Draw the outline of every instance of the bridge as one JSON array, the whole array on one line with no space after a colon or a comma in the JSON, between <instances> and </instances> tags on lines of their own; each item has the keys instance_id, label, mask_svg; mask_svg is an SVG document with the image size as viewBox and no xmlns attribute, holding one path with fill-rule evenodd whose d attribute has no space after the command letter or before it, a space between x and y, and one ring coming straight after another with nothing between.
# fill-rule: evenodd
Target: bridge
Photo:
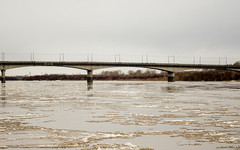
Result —
<instances>
[{"instance_id":1,"label":"bridge","mask_svg":"<svg viewBox=\"0 0 240 150\"><path fill-rule=\"evenodd\" d=\"M158 70L165 71L168 73L168 82L174 82L175 80L175 73L178 72L195 69L209 69L222 70L226 70L240 72L240 65L234 65L230 64L226 65L222 65L202 64L189 64L167 63L147 63L115 62L94 62L84 61L82 62L68 61L19 61L0 61L0 68L2 77L1 78L1 82L5 84L6 80L5 74L6 70L11 69L23 67L36 66L47 66L64 67L80 69L86 70L87 72L87 81L88 89L92 89L93 85L93 71L99 69L118 67L136 67L152 69Z\"/></svg>"}]
</instances>

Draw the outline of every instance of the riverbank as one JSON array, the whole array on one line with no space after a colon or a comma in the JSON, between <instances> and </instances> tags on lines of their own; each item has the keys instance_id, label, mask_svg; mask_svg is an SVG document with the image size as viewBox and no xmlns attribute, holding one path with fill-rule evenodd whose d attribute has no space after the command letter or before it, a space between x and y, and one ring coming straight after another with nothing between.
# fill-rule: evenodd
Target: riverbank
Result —
<instances>
[{"instance_id":1,"label":"riverbank","mask_svg":"<svg viewBox=\"0 0 240 150\"><path fill-rule=\"evenodd\" d=\"M111 81L111 80L128 81L167 81L167 73L163 72L159 73L153 72L155 71L149 72L142 72L138 70L134 72L132 71L127 74L125 74L120 71L112 71L104 72L100 74L94 75L94 80ZM233 80L240 81L240 73L238 72L227 71L205 70L207 71L196 71L180 72L175 74L175 80L178 81L229 81ZM6 77L6 80L22 80L26 81L41 80L51 80L49 81L56 80L87 80L87 76L82 74L78 75L52 74L50 75L46 75L26 76Z\"/></svg>"}]
</instances>

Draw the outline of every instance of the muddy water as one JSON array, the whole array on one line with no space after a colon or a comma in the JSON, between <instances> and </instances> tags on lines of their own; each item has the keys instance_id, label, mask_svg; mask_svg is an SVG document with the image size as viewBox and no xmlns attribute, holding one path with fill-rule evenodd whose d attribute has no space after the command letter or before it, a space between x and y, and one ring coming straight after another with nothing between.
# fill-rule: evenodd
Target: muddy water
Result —
<instances>
[{"instance_id":1,"label":"muddy water","mask_svg":"<svg viewBox=\"0 0 240 150\"><path fill-rule=\"evenodd\" d=\"M173 83L161 82L126 82L118 81L94 82L94 88L91 92L86 90L86 82L73 81L71 82L63 81L45 82L8 82L0 86L0 149L71 149L81 149L86 150L103 149L124 149L141 150L157 149L171 150L178 149L182 150L199 149L240 149L240 82L177 82Z\"/></svg>"}]
</instances>

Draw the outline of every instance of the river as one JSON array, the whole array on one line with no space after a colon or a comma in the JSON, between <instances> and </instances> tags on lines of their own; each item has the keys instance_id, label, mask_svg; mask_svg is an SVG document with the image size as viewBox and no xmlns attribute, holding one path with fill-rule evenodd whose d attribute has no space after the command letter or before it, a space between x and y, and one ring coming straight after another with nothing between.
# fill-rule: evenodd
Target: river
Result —
<instances>
[{"instance_id":1,"label":"river","mask_svg":"<svg viewBox=\"0 0 240 150\"><path fill-rule=\"evenodd\" d=\"M139 150L161 149L168 150L187 150L218 149L231 150L240 149L240 82L176 82L174 83L150 81L94 81L94 89L89 91L87 89L86 81L10 81L0 86L0 149L56 149L73 150L77 149L90 150L122 149Z\"/></svg>"}]
</instances>

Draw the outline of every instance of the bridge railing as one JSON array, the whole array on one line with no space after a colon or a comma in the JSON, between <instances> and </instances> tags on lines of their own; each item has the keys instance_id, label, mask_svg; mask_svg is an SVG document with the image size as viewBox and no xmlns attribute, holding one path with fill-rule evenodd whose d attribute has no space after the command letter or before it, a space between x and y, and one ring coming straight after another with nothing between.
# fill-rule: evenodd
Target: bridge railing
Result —
<instances>
[{"instance_id":1,"label":"bridge railing","mask_svg":"<svg viewBox=\"0 0 240 150\"><path fill-rule=\"evenodd\" d=\"M177 56L173 56L141 55L126 55L116 54L112 55L112 54L107 55L103 54L73 54L61 53L57 54L51 53L53 54L33 53L1 53L0 61L73 61L104 62L128 62L149 63L171 63L192 64L215 64L219 65L232 64L240 60L240 56L239 58L227 57L207 57L197 56L189 57Z\"/></svg>"}]
</instances>

